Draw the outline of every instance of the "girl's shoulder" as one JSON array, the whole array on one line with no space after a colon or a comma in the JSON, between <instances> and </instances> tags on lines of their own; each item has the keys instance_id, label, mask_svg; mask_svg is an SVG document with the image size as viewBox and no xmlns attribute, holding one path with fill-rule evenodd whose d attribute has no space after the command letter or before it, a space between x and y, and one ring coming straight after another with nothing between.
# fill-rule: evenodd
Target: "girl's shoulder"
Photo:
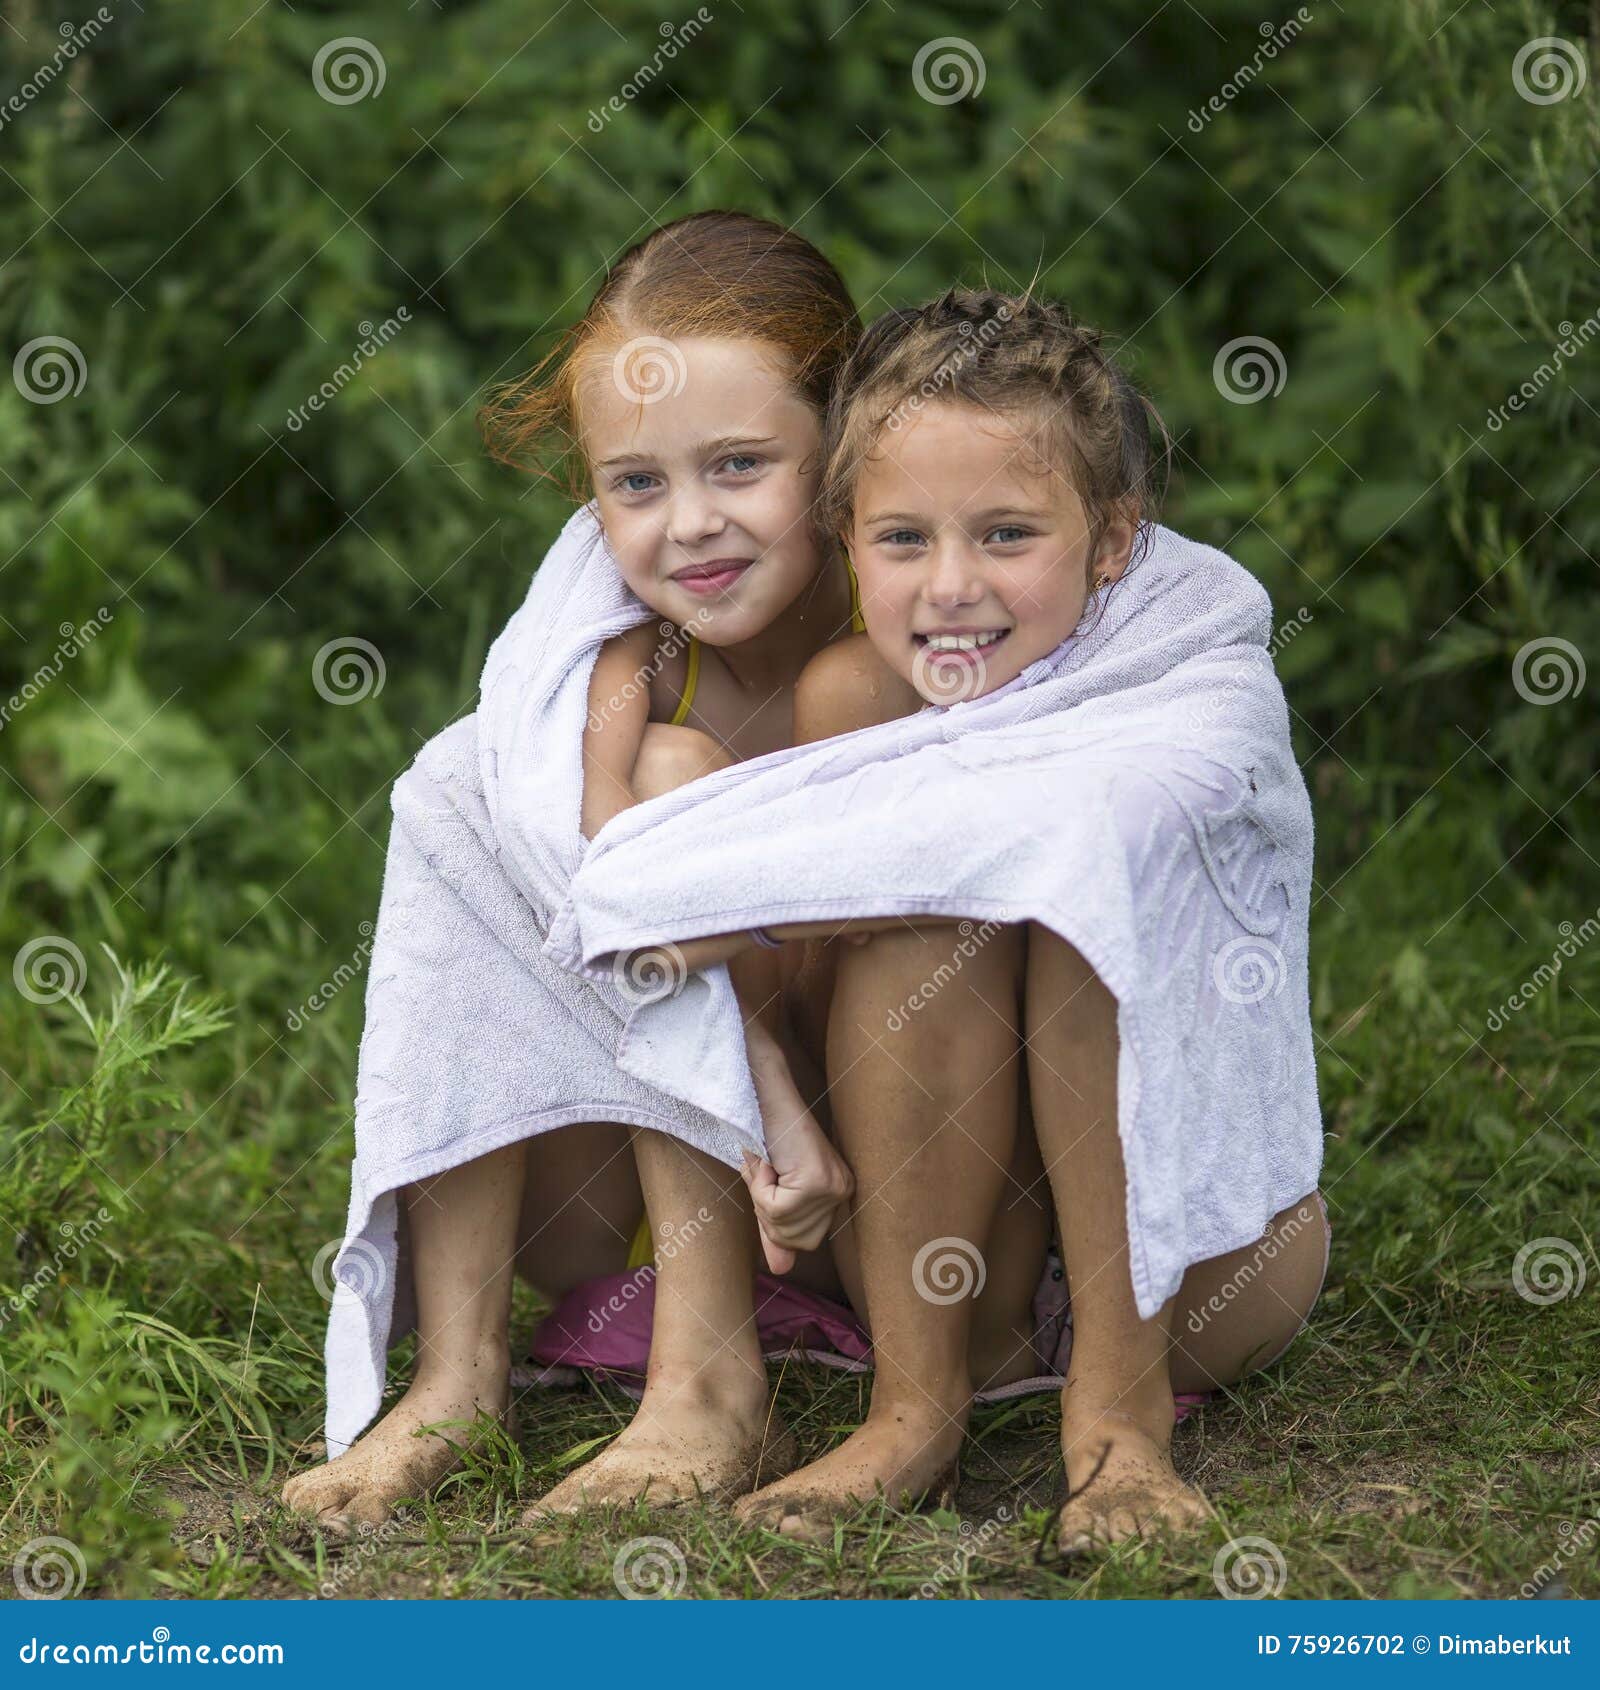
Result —
<instances>
[{"instance_id":1,"label":"girl's shoulder","mask_svg":"<svg viewBox=\"0 0 1600 1690\"><path fill-rule=\"evenodd\" d=\"M629 700L648 696L648 721L671 722L682 699L689 672L687 634L654 617L603 641L591 686L591 711L594 707L593 690L597 688L613 697L624 693Z\"/></svg>"},{"instance_id":2,"label":"girl's shoulder","mask_svg":"<svg viewBox=\"0 0 1600 1690\"><path fill-rule=\"evenodd\" d=\"M836 640L815 655L802 671L795 689L795 743L807 743L909 716L921 710L926 702L912 685L888 665L865 633L854 633Z\"/></svg>"}]
</instances>

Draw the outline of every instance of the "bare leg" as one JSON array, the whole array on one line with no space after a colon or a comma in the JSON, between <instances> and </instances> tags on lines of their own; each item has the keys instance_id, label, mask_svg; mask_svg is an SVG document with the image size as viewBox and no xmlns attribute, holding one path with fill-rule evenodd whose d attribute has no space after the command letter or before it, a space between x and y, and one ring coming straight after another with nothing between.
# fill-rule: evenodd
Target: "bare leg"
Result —
<instances>
[{"instance_id":1,"label":"bare leg","mask_svg":"<svg viewBox=\"0 0 1600 1690\"><path fill-rule=\"evenodd\" d=\"M402 1198L407 1207L418 1304L417 1368L411 1386L386 1416L339 1459L291 1478L282 1491L283 1504L337 1535L385 1521L399 1497L424 1495L459 1459L464 1421L505 1419L509 1404L508 1324L512 1262L524 1171L524 1145L516 1144L408 1188ZM457 1423L449 1434L421 1430L442 1423Z\"/></svg>"},{"instance_id":2,"label":"bare leg","mask_svg":"<svg viewBox=\"0 0 1600 1690\"><path fill-rule=\"evenodd\" d=\"M868 1419L844 1443L817 1462L748 1499L737 1510L744 1518L798 1536L820 1535L840 1513L878 1494L900 1503L951 1481L972 1400L968 1353L976 1279L984 1267L979 1241L986 1239L1003 1190L1016 1136L1021 929L1005 928L967 959L899 1032L893 1030L895 1011L951 964L955 930L891 931L840 953L829 1031L828 1066L834 1124L858 1182L853 1230L877 1365Z\"/></svg>"},{"instance_id":3,"label":"bare leg","mask_svg":"<svg viewBox=\"0 0 1600 1690\"><path fill-rule=\"evenodd\" d=\"M1174 1335L1251 1253L1249 1249L1192 1269L1180 1294L1148 1321L1138 1318L1129 1269L1125 1173L1118 1126L1116 1001L1078 952L1041 926L1029 924L1026 993L1029 1067L1036 1127L1056 1200L1063 1254L1073 1307L1074 1341L1062 1412L1062 1440L1069 1494L1057 1527L1062 1549L1069 1552L1166 1527L1181 1529L1211 1516L1205 1497L1178 1477L1171 1460L1173 1389L1227 1382L1255 1356L1259 1362L1288 1339L1309 1311L1319 1281L1324 1233L1301 1221L1272 1261L1261 1266L1251 1296L1225 1304L1174 1350ZM1314 1251L1317 1272L1307 1275Z\"/></svg>"},{"instance_id":4,"label":"bare leg","mask_svg":"<svg viewBox=\"0 0 1600 1690\"><path fill-rule=\"evenodd\" d=\"M461 1434L424 1433L424 1426L506 1417L509 1404L508 1326L513 1265L549 1296L559 1296L581 1279L622 1269L642 1202L626 1127L598 1123L566 1128L514 1145L407 1188L403 1194L419 1311L416 1377L402 1399L341 1458L292 1478L281 1493L285 1505L338 1533L386 1519L399 1497L423 1494L458 1461ZM642 798L655 795L729 761L720 747L696 731L653 726L644 736L634 783Z\"/></svg>"},{"instance_id":5,"label":"bare leg","mask_svg":"<svg viewBox=\"0 0 1600 1690\"><path fill-rule=\"evenodd\" d=\"M714 1159L663 1133L641 1130L634 1134L635 1154L657 1244L654 1321L645 1393L635 1417L614 1444L529 1509L523 1523L533 1523L542 1515L640 1499L656 1504L742 1495L764 1479L786 1471L793 1460L792 1442L769 1408L767 1382L754 1320L755 1226L740 1176Z\"/></svg>"},{"instance_id":6,"label":"bare leg","mask_svg":"<svg viewBox=\"0 0 1600 1690\"><path fill-rule=\"evenodd\" d=\"M1021 1100L1015 1146L993 1219L978 1242L987 1266L985 1285L973 1304L968 1366L975 1389L993 1388L1037 1373L1039 1363L1032 1346L1032 1300L1044 1262L1053 1224L1049 1188L1028 1109L1026 1069L1019 1069ZM808 1075L800 1088L826 1129L833 1133L831 1105L820 1084L838 957L855 948L843 941L796 941L782 951L785 1005L795 1035L788 1052L794 1076ZM817 1271L807 1278L809 1261L803 1257L794 1277L829 1295L843 1294L864 1321L867 1305L853 1223L846 1217L831 1238L831 1285ZM935 1022L903 1015L885 1029L887 1050L912 1074L945 1068L953 1056ZM949 928L927 930L931 944L957 945L963 936ZM968 1089L983 1077L974 1073Z\"/></svg>"}]
</instances>

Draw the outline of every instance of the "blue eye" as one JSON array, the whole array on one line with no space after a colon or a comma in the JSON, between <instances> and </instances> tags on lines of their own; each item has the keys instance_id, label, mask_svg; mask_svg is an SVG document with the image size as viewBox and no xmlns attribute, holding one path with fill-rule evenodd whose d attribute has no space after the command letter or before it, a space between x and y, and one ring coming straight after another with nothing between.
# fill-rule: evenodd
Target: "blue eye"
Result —
<instances>
[{"instance_id":1,"label":"blue eye","mask_svg":"<svg viewBox=\"0 0 1600 1690\"><path fill-rule=\"evenodd\" d=\"M1029 531L1015 524L1008 524L991 531L990 539L995 543L1003 545L1016 543L1029 537Z\"/></svg>"},{"instance_id":2,"label":"blue eye","mask_svg":"<svg viewBox=\"0 0 1600 1690\"><path fill-rule=\"evenodd\" d=\"M619 478L616 484L619 490L632 493L641 493L649 490L649 485L653 482L654 478L646 472L632 472ZM642 487L636 483L645 483Z\"/></svg>"},{"instance_id":3,"label":"blue eye","mask_svg":"<svg viewBox=\"0 0 1600 1690\"><path fill-rule=\"evenodd\" d=\"M909 529L900 529L888 533L880 537L879 543L896 546L914 546L920 542L921 536L917 531Z\"/></svg>"},{"instance_id":4,"label":"blue eye","mask_svg":"<svg viewBox=\"0 0 1600 1690\"><path fill-rule=\"evenodd\" d=\"M749 453L731 454L724 460L721 467L737 475L746 475L760 466L761 460Z\"/></svg>"}]
</instances>

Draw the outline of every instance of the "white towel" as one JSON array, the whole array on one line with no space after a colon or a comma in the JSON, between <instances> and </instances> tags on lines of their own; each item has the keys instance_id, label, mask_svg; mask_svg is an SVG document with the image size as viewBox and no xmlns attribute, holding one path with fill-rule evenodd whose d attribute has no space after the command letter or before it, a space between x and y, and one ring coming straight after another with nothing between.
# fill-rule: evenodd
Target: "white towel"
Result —
<instances>
[{"instance_id":1,"label":"white towel","mask_svg":"<svg viewBox=\"0 0 1600 1690\"><path fill-rule=\"evenodd\" d=\"M653 614L624 585L587 506L573 515L537 572L526 601L488 653L479 710L432 739L396 784L382 899L371 952L356 1098L356 1148L345 1237L331 1264L332 1303L326 1342L328 1454L341 1454L379 1410L388 1345L410 1329L415 1304L397 1194L400 1188L541 1132L580 1122L618 1122L665 1130L730 1163L738 1162L740 1141L729 1125L652 1085L652 1064L637 1054L619 1068L616 1052L629 1002L604 980L597 985L563 969L541 952L550 912L565 902L580 854L581 750L590 673L603 640ZM731 982L724 967L700 980L714 1026L736 1032L714 1092L733 1122L757 1114Z\"/></svg>"},{"instance_id":2,"label":"white towel","mask_svg":"<svg viewBox=\"0 0 1600 1690\"><path fill-rule=\"evenodd\" d=\"M1118 1000L1118 1113L1127 1172L1132 1278L1141 1317L1150 1318L1177 1289L1187 1266L1256 1240L1272 1216L1316 1187L1323 1145L1309 1010L1307 940L1313 838L1309 798L1292 752L1286 703L1268 651L1272 607L1261 585L1226 555L1158 527L1149 553L1105 596L1099 621L992 694L732 767L614 818L591 845L551 926L547 955L604 983L636 948L754 925L924 913L1042 923L1078 948ZM675 995L631 1004L622 1066L756 1139L761 1131L752 1095L727 1083L743 1065L742 1023L703 974Z\"/></svg>"}]
</instances>

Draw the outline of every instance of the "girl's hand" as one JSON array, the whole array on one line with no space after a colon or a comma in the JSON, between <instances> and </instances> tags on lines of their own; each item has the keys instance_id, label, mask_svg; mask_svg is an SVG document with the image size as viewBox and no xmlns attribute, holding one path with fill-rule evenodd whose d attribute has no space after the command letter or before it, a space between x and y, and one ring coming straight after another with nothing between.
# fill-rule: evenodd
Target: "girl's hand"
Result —
<instances>
[{"instance_id":1,"label":"girl's hand","mask_svg":"<svg viewBox=\"0 0 1600 1690\"><path fill-rule=\"evenodd\" d=\"M746 1025L748 1054L770 1158L764 1161L747 1152L742 1172L751 1196L769 1269L778 1275L792 1269L797 1251L819 1248L828 1235L840 1204L853 1195L854 1177L807 1106L794 1081L781 1046L754 1017Z\"/></svg>"},{"instance_id":2,"label":"girl's hand","mask_svg":"<svg viewBox=\"0 0 1600 1690\"><path fill-rule=\"evenodd\" d=\"M765 1259L771 1272L782 1275L794 1267L797 1251L819 1249L831 1231L839 1207L853 1195L854 1181L848 1166L818 1128L815 1143L796 1144L794 1134L787 1135L786 1154L773 1145L773 1155L785 1165L781 1173L776 1165L747 1153L742 1171L755 1209Z\"/></svg>"}]
</instances>

